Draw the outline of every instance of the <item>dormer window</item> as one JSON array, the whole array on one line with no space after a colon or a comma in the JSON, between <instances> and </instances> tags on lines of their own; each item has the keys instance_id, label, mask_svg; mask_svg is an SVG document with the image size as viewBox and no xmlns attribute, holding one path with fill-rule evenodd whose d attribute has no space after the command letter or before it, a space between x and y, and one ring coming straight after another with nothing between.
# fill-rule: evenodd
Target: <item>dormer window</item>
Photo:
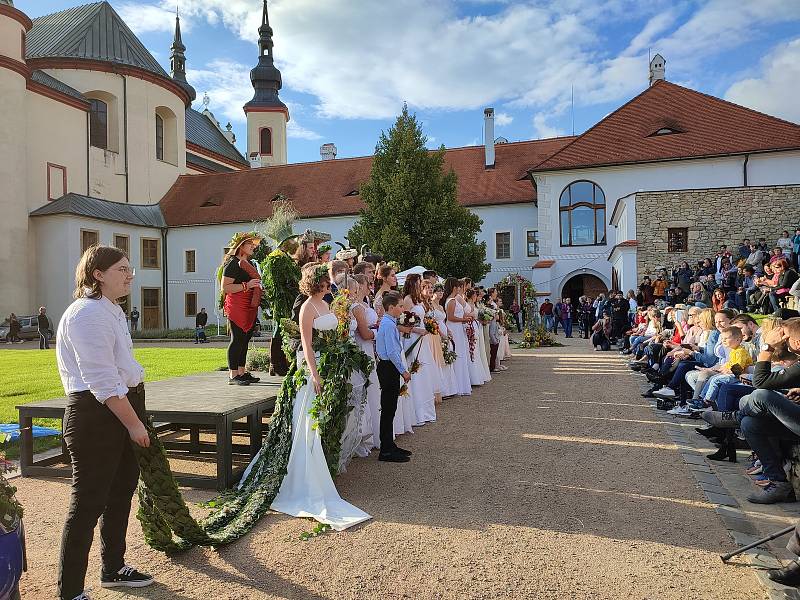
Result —
<instances>
[{"instance_id":1,"label":"dormer window","mask_svg":"<svg viewBox=\"0 0 800 600\"><path fill-rule=\"evenodd\" d=\"M221 204L221 198L217 196L211 196L207 198L207 200L200 206L203 207L220 206Z\"/></svg>"},{"instance_id":2,"label":"dormer window","mask_svg":"<svg viewBox=\"0 0 800 600\"><path fill-rule=\"evenodd\" d=\"M356 189L352 190L346 194L344 195L347 197L353 196L357 196L359 194L358 190L354 190Z\"/></svg>"},{"instance_id":3,"label":"dormer window","mask_svg":"<svg viewBox=\"0 0 800 600\"><path fill-rule=\"evenodd\" d=\"M661 136L682 133L679 129L672 127L666 126L658 129L648 136L649 137Z\"/></svg>"}]
</instances>

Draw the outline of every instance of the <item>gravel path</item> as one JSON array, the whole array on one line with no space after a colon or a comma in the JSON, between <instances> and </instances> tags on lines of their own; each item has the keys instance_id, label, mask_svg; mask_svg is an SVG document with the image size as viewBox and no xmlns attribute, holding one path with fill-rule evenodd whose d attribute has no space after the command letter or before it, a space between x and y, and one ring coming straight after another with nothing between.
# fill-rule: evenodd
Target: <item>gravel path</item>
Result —
<instances>
[{"instance_id":1,"label":"gravel path","mask_svg":"<svg viewBox=\"0 0 800 600\"><path fill-rule=\"evenodd\" d=\"M412 462L398 465L357 459L336 482L342 496L373 515L373 521L342 533L330 533L303 543L298 537L314 523L277 514L267 515L247 537L219 552L196 548L172 560L145 547L137 520L130 518L128 561L157 576L158 584L132 593L139 597L178 600L200 598L303 598L314 599L383 598L692 599L752 600L766 597L750 568L723 565L717 555L734 547L712 506L705 501L677 452L617 357L590 351L582 340L569 340L569 347L517 352L507 371L466 399L448 399L439 411L439 421L402 440L402 445L414 451ZM69 496L66 481L17 479L18 495L26 509L30 569L23 579L24 598L54 598L60 532ZM94 598L121 598L123 594L99 589L97 539L88 568ZM186 490L188 500L207 500L209 493Z\"/></svg>"}]
</instances>

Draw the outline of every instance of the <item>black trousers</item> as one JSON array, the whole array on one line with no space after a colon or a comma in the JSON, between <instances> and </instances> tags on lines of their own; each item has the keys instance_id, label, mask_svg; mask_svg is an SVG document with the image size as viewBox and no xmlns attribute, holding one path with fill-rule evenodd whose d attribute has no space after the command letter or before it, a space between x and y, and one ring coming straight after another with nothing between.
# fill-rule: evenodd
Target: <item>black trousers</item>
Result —
<instances>
[{"instance_id":1,"label":"black trousers","mask_svg":"<svg viewBox=\"0 0 800 600\"><path fill-rule=\"evenodd\" d=\"M48 332L46 332L38 331L40 338L40 349L50 349L49 342Z\"/></svg>"},{"instance_id":2,"label":"black trousers","mask_svg":"<svg viewBox=\"0 0 800 600\"><path fill-rule=\"evenodd\" d=\"M241 366L245 366L249 341L254 333L255 327L246 332L236 325L233 321L229 321L231 332L231 340L227 349L228 365L229 369L235 371Z\"/></svg>"},{"instance_id":3,"label":"black trousers","mask_svg":"<svg viewBox=\"0 0 800 600\"><path fill-rule=\"evenodd\" d=\"M62 538L59 571L59 589L62 600L71 600L84 590L89 551L93 540L95 526L100 519L100 527L102 567L104 573L115 573L125 565L126 535L132 497L137 485L139 470L128 431L106 405L99 402L89 391L70 394L63 422L63 436L69 454L73 472L70 502ZM145 402L144 385L129 390L128 399L139 417L145 420Z\"/></svg>"},{"instance_id":4,"label":"black trousers","mask_svg":"<svg viewBox=\"0 0 800 600\"><path fill-rule=\"evenodd\" d=\"M282 336L279 330L273 334L270 345L270 366L271 374L276 374L284 377L288 372L289 368L288 360L282 348Z\"/></svg>"},{"instance_id":5,"label":"black trousers","mask_svg":"<svg viewBox=\"0 0 800 600\"><path fill-rule=\"evenodd\" d=\"M379 360L376 369L381 391L380 441L381 445L381 452L390 452L395 446L393 435L393 423L397 408L401 376L394 364L388 360Z\"/></svg>"}]
</instances>

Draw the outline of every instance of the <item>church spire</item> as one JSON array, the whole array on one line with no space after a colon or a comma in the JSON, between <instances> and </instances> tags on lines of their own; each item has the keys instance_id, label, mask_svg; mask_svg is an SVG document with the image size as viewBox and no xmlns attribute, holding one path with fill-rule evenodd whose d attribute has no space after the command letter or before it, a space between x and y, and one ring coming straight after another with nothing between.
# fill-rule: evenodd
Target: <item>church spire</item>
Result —
<instances>
[{"instance_id":1,"label":"church spire","mask_svg":"<svg viewBox=\"0 0 800 600\"><path fill-rule=\"evenodd\" d=\"M185 52L186 48L182 42L180 26L180 19L176 8L176 20L174 38L173 42L170 48L171 50L170 58L171 74L172 79L188 92L193 102L196 97L196 92L193 87L189 84L186 78L185 61Z\"/></svg>"},{"instance_id":2,"label":"church spire","mask_svg":"<svg viewBox=\"0 0 800 600\"><path fill-rule=\"evenodd\" d=\"M274 66L273 55L273 31L269 24L267 0L263 0L262 23L258 30L259 34L259 58L257 66L251 70L250 77L255 92L253 97L244 107L245 113L252 109L261 109L269 107L286 111L288 116L288 109L278 97L278 93L282 86L281 72Z\"/></svg>"}]
</instances>

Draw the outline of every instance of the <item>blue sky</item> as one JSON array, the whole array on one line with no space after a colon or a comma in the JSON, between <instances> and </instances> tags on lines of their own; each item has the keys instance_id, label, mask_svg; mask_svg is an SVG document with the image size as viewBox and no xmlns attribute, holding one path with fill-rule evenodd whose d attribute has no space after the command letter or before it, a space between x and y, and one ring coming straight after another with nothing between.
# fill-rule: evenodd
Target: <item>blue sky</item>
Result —
<instances>
[{"instance_id":1,"label":"blue sky","mask_svg":"<svg viewBox=\"0 0 800 600\"><path fill-rule=\"evenodd\" d=\"M405 100L423 124L430 146L455 147L482 143L483 106L496 108L496 135L517 141L572 133L571 98L574 90L574 131L579 134L647 87L648 52L659 52L667 59L667 80L800 123L800 2L793 0L562 0L556 2L483 0L276 0L269 3L276 62L283 75L282 99L290 107L289 162L318 161L321 143L335 142L341 158L372 154L380 131L390 127ZM257 61L257 32L261 16L261 0L179 0L189 80L199 93L196 108L207 91L211 110L223 124L231 120L241 151L246 141L245 118L241 107L252 95L248 72ZM112 0L112 4L167 71L176 0ZM32 17L79 5L80 0L16 0L15 5Z\"/></svg>"}]
</instances>

